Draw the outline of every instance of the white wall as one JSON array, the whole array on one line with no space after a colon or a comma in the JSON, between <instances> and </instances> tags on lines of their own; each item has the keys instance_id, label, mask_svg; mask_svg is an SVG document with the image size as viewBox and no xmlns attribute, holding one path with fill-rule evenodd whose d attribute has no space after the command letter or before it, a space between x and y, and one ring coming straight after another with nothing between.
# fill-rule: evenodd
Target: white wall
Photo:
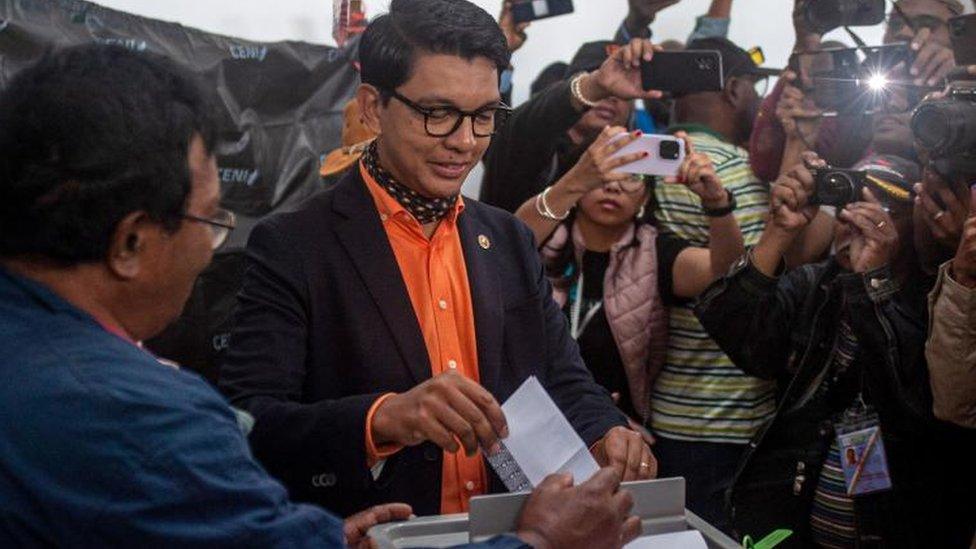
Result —
<instances>
[{"instance_id":1,"label":"white wall","mask_svg":"<svg viewBox=\"0 0 976 549\"><path fill-rule=\"evenodd\" d=\"M100 0L99 4L115 9L175 22L209 31L258 41L301 40L316 43L332 43L331 32L332 0ZM529 84L543 67L556 60L569 61L579 44L586 41L611 37L626 12L627 0L576 0L576 14L536 22L528 31L529 41L515 56L514 63L516 67L515 102L527 98ZM759 44L766 53L769 65L780 67L785 65L793 39L790 17L792 2L788 0L735 0L730 38L746 48ZM709 0L684 0L679 4L662 12L653 26L656 41L673 38L684 40L692 29L695 16L707 11ZM388 6L389 0L366 0L370 17L382 13ZM473 0L494 15L498 10L501 0ZM881 29L863 29L863 36L868 43L880 42ZM844 33L836 33L840 39L847 41Z\"/></svg>"},{"instance_id":2,"label":"white wall","mask_svg":"<svg viewBox=\"0 0 976 549\"><path fill-rule=\"evenodd\" d=\"M299 40L315 43L331 44L332 0L99 0L100 4L115 9L175 22L213 32L258 41ZM626 12L627 0L575 0L576 13L535 23L528 31L529 40L513 59L516 68L514 98L516 104L526 99L531 81L547 64L558 60L569 61L580 44L586 41L611 38ZM785 67L793 42L793 33L790 16L793 2L789 0L734 0L730 38L744 48L762 46L769 67ZM684 41L693 28L695 17L707 11L711 0L682 0L679 4L662 12L653 26L656 42L671 38ZM472 173L464 187L464 195L477 196L481 178L480 165ZM867 44L880 44L883 29L876 27L857 30ZM390 0L366 0L369 17L373 17L387 9ZM502 0L471 0L494 15L498 12ZM827 37L851 43L844 31L835 31Z\"/></svg>"}]
</instances>

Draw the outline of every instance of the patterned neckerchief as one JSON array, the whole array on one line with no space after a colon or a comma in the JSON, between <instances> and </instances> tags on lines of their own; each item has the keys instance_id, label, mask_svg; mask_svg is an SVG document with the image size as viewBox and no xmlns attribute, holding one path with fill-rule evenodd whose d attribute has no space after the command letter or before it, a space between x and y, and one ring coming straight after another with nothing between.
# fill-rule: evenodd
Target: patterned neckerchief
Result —
<instances>
[{"instance_id":1,"label":"patterned neckerchief","mask_svg":"<svg viewBox=\"0 0 976 549\"><path fill-rule=\"evenodd\" d=\"M381 166L378 161L377 146L375 141L367 147L363 155L363 162L368 172L382 188L400 204L422 225L441 220L453 209L458 199L458 194L448 198L427 198L396 181L392 175Z\"/></svg>"}]
</instances>

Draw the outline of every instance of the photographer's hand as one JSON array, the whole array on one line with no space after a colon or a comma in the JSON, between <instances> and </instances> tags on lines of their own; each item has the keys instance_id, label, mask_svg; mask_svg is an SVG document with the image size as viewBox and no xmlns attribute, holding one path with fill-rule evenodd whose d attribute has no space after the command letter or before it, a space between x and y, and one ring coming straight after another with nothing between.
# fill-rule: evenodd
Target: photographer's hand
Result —
<instances>
[{"instance_id":1,"label":"photographer's hand","mask_svg":"<svg viewBox=\"0 0 976 549\"><path fill-rule=\"evenodd\" d=\"M813 169L826 166L824 162L813 152L803 153L803 162L782 174L773 185L771 190L769 219L758 244L753 251L753 265L769 277L775 276L784 256L800 233L816 217L820 206L808 204L815 191Z\"/></svg>"},{"instance_id":2,"label":"photographer's hand","mask_svg":"<svg viewBox=\"0 0 976 549\"><path fill-rule=\"evenodd\" d=\"M683 184L700 198L703 206L712 209L719 209L728 206L728 195L719 178L711 160L705 153L697 152L689 138L685 132L677 132L674 136L685 141L686 156L679 170L679 175L675 178L666 178L664 182Z\"/></svg>"},{"instance_id":3,"label":"photographer's hand","mask_svg":"<svg viewBox=\"0 0 976 549\"><path fill-rule=\"evenodd\" d=\"M633 36L646 36L647 29L655 19L658 12L679 2L681 0L628 0L629 9L625 19L624 24L628 32Z\"/></svg>"},{"instance_id":4,"label":"photographer's hand","mask_svg":"<svg viewBox=\"0 0 976 549\"><path fill-rule=\"evenodd\" d=\"M838 213L838 218L849 224L854 232L850 248L851 269L856 273L865 273L889 264L894 257L898 247L899 237L893 219L869 189L863 189L864 202L851 203Z\"/></svg>"},{"instance_id":5,"label":"photographer's hand","mask_svg":"<svg viewBox=\"0 0 976 549\"><path fill-rule=\"evenodd\" d=\"M918 31L911 42L910 48L915 54L915 59L909 71L916 85L936 86L940 84L955 65L954 55L951 49L935 40L930 29L926 27Z\"/></svg>"},{"instance_id":6,"label":"photographer's hand","mask_svg":"<svg viewBox=\"0 0 976 549\"><path fill-rule=\"evenodd\" d=\"M953 262L951 271L953 279L960 284L969 288L976 288L976 184L971 188L970 207L969 215L964 223L961 240Z\"/></svg>"},{"instance_id":7,"label":"photographer's hand","mask_svg":"<svg viewBox=\"0 0 976 549\"><path fill-rule=\"evenodd\" d=\"M807 149L815 146L822 121L822 111L818 109L812 100L807 98L803 91L793 84L798 77L793 71L785 71L782 76L788 83L785 87L776 108L776 115L784 129L788 139L799 139Z\"/></svg>"},{"instance_id":8,"label":"photographer's hand","mask_svg":"<svg viewBox=\"0 0 976 549\"><path fill-rule=\"evenodd\" d=\"M584 96L591 101L599 101L609 97L616 97L623 100L642 99L657 99L662 96L662 92L654 90L648 91L643 90L641 79L641 63L650 61L659 47L652 45L649 40L641 39L634 39L627 45L622 47L606 60L599 69L588 74L581 83L581 90Z\"/></svg>"},{"instance_id":9,"label":"photographer's hand","mask_svg":"<svg viewBox=\"0 0 976 549\"><path fill-rule=\"evenodd\" d=\"M916 195L915 217L917 221L921 219L937 242L947 250L954 250L958 246L963 224L968 216L968 212L965 206L952 191L947 183L931 169L926 169L923 175L923 181L916 184L914 188ZM940 206L940 201L945 207Z\"/></svg>"},{"instance_id":10,"label":"photographer's hand","mask_svg":"<svg viewBox=\"0 0 976 549\"><path fill-rule=\"evenodd\" d=\"M526 30L531 23L516 23L512 11L512 0L504 0L501 13L499 17L498 23L504 34L507 42L509 51L513 53L522 47L527 39Z\"/></svg>"}]
</instances>

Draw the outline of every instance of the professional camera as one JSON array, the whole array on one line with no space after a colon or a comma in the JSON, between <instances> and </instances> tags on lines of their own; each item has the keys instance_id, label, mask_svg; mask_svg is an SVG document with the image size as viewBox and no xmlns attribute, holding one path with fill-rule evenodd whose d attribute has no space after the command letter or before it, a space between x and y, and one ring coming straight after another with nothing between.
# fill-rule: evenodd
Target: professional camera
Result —
<instances>
[{"instance_id":1,"label":"professional camera","mask_svg":"<svg viewBox=\"0 0 976 549\"><path fill-rule=\"evenodd\" d=\"M884 20L886 7L885 0L808 0L804 8L803 14L809 27L822 34L841 27L860 26L871 26L879 24Z\"/></svg>"},{"instance_id":2,"label":"professional camera","mask_svg":"<svg viewBox=\"0 0 976 549\"><path fill-rule=\"evenodd\" d=\"M970 75L965 67L957 67L948 76L949 83L941 97L928 99L918 106L913 115L911 126L917 144L927 152L932 167L943 176L962 174L969 175L976 174L976 77ZM969 59L972 55L971 49L975 40L971 32L976 30L976 15L967 15L953 18L950 22L953 50L957 59Z\"/></svg>"},{"instance_id":3,"label":"professional camera","mask_svg":"<svg viewBox=\"0 0 976 549\"><path fill-rule=\"evenodd\" d=\"M864 189L867 183L867 171L848 170L835 168L821 168L813 171L815 191L810 200L810 205L816 205L833 206L841 208L848 204L862 200Z\"/></svg>"},{"instance_id":4,"label":"professional camera","mask_svg":"<svg viewBox=\"0 0 976 549\"><path fill-rule=\"evenodd\" d=\"M904 86L904 80L913 57L907 43L900 43L880 46L862 46L850 48L831 48L813 51L793 53L790 60L790 68L802 76L800 84L826 116L836 116L840 114L868 114L887 109L886 103L890 94L896 90L904 91L908 103L914 105L920 98L920 94L914 89Z\"/></svg>"}]
</instances>

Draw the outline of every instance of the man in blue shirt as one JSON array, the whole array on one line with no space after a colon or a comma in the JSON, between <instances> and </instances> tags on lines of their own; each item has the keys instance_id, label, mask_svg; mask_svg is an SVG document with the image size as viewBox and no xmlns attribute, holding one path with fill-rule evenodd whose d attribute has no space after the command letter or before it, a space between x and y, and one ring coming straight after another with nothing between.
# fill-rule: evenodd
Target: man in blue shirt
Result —
<instances>
[{"instance_id":1,"label":"man in blue shirt","mask_svg":"<svg viewBox=\"0 0 976 549\"><path fill-rule=\"evenodd\" d=\"M379 522L408 518L411 508L400 504L381 506L343 521L317 507L292 503L282 486L255 462L232 408L201 378L158 361L137 343L159 332L180 313L195 279L234 225L233 215L219 207L219 187L214 152L217 132L211 109L195 82L173 63L159 56L96 44L62 50L15 76L0 97L0 326L0 538L0 546L114 546L131 545L201 547L340 547L364 543L366 529ZM551 477L541 486L525 509L517 535L492 539L490 547L556 547L602 539L628 539L636 534L635 519L627 517L632 502L610 469L577 488L563 477Z\"/></svg>"}]
</instances>

